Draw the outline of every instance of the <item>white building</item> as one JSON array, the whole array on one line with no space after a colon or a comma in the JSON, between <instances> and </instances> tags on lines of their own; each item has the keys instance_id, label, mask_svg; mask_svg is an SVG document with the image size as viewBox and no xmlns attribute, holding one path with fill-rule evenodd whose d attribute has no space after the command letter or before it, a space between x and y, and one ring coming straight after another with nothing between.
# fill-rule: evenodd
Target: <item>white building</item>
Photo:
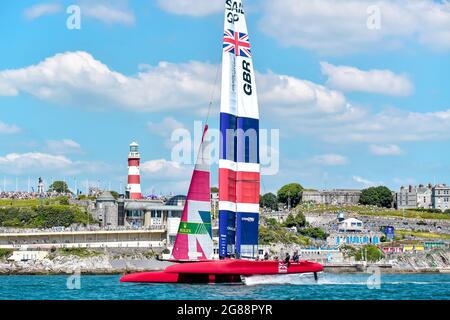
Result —
<instances>
[{"instance_id":1,"label":"white building","mask_svg":"<svg viewBox=\"0 0 450 320\"><path fill-rule=\"evenodd\" d=\"M338 231L341 232L359 232L363 231L363 222L357 219L353 218L349 218L344 220L338 224Z\"/></svg>"},{"instance_id":2,"label":"white building","mask_svg":"<svg viewBox=\"0 0 450 320\"><path fill-rule=\"evenodd\" d=\"M442 211L444 211L450 209L450 187L445 184L439 184L441 185L436 185L432 190L432 205L433 209L438 209Z\"/></svg>"},{"instance_id":3,"label":"white building","mask_svg":"<svg viewBox=\"0 0 450 320\"><path fill-rule=\"evenodd\" d=\"M7 259L10 261L20 262L21 261L34 261L41 260L45 259L48 256L49 252L47 251L24 251L20 250L22 251L13 251L13 254Z\"/></svg>"}]
</instances>

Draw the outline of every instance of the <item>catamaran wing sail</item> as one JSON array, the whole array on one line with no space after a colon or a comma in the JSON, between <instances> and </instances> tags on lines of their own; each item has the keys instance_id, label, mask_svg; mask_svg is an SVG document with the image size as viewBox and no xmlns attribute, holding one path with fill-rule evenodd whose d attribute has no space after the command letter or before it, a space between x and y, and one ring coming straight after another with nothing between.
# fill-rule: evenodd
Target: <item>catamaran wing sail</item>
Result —
<instances>
[{"instance_id":1,"label":"catamaran wing sail","mask_svg":"<svg viewBox=\"0 0 450 320\"><path fill-rule=\"evenodd\" d=\"M172 252L172 259L177 260L189 260L194 261L211 259L213 254L213 248L211 218L210 187L210 163L208 145L209 144L205 139L208 128L206 124L203 134L202 141L200 146L196 163L193 173L185 205L183 211L178 231Z\"/></svg>"},{"instance_id":2,"label":"catamaran wing sail","mask_svg":"<svg viewBox=\"0 0 450 320\"><path fill-rule=\"evenodd\" d=\"M222 68L222 88L220 122L221 140L219 167L219 255L223 258L234 254L238 257L253 257L257 256L259 213L260 171L259 158L259 113L251 48L246 23L242 0L226 0Z\"/></svg>"}]
</instances>

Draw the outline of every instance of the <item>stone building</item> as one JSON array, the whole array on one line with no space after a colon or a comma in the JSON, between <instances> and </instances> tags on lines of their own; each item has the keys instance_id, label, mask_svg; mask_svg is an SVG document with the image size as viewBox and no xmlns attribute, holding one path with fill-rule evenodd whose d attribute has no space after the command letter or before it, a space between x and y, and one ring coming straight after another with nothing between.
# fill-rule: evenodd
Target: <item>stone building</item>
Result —
<instances>
[{"instance_id":1,"label":"stone building","mask_svg":"<svg viewBox=\"0 0 450 320\"><path fill-rule=\"evenodd\" d=\"M311 202L319 204L336 205L355 205L359 203L360 196L361 194L361 190L347 189L332 189L334 190L310 191L303 191L301 194L301 198L302 202Z\"/></svg>"},{"instance_id":2,"label":"stone building","mask_svg":"<svg viewBox=\"0 0 450 320\"><path fill-rule=\"evenodd\" d=\"M438 184L432 188L432 208L434 209L438 209L442 211L444 211L450 209L450 187L445 184Z\"/></svg>"},{"instance_id":3,"label":"stone building","mask_svg":"<svg viewBox=\"0 0 450 320\"><path fill-rule=\"evenodd\" d=\"M95 219L99 221L101 227L111 227L113 228L118 226L118 205L116 200L109 191L105 191L96 198L94 209L90 212Z\"/></svg>"},{"instance_id":4,"label":"stone building","mask_svg":"<svg viewBox=\"0 0 450 320\"><path fill-rule=\"evenodd\" d=\"M406 188L402 186L396 196L397 200L397 209L408 209L421 208L428 209L432 208L432 188L434 187L430 184L426 186L422 185L416 186L411 185Z\"/></svg>"}]
</instances>

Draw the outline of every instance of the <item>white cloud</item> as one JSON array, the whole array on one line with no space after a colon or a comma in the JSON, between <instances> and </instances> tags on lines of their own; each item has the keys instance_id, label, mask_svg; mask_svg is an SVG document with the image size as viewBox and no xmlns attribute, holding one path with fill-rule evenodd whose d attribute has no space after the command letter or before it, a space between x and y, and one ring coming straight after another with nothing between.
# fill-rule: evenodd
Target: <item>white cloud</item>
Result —
<instances>
[{"instance_id":1,"label":"white cloud","mask_svg":"<svg viewBox=\"0 0 450 320\"><path fill-rule=\"evenodd\" d=\"M139 112L167 112L179 111L200 113L206 111L205 105L209 101L215 76L211 71L216 69L217 65L193 61L179 64L164 62L139 73L135 76L128 76L112 70L86 52L79 51L59 54L48 58L38 64L20 69L0 71L0 95L10 95L29 94L41 100L59 105L69 105L94 110L107 110L116 109ZM389 108L374 112L349 103L343 93L312 82L285 75L257 72L256 76L261 112L265 117L269 117L271 122L283 129L282 135L288 131L307 134L329 142L367 142L375 144L396 144L403 141L415 141L446 140L450 139L450 110L422 113ZM156 123L149 126L156 129Z\"/></svg>"},{"instance_id":2,"label":"white cloud","mask_svg":"<svg viewBox=\"0 0 450 320\"><path fill-rule=\"evenodd\" d=\"M161 62L146 72L140 72L135 76L127 76L111 70L105 65L92 57L89 53L80 51L62 53L48 58L38 64L20 69L0 71L0 94L7 95L17 95L24 92L42 100L58 104L83 105L87 108L96 109L104 109L113 107L126 110L139 111L165 111L172 109L192 108L208 101L214 79L213 70L213 65L197 62L192 62L180 64Z\"/></svg>"},{"instance_id":3,"label":"white cloud","mask_svg":"<svg viewBox=\"0 0 450 320\"><path fill-rule=\"evenodd\" d=\"M200 16L204 16L223 11L225 7L224 5L224 1L220 0L162 0L158 0L158 4L162 10L175 14L180 15L186 15L198 17Z\"/></svg>"},{"instance_id":4,"label":"white cloud","mask_svg":"<svg viewBox=\"0 0 450 320\"><path fill-rule=\"evenodd\" d=\"M173 147L177 142L171 140L173 132L178 129L186 129L182 123L171 117L165 117L160 123L152 122L148 122L148 128L151 133L155 135L159 136L163 138L165 147L169 149Z\"/></svg>"},{"instance_id":5,"label":"white cloud","mask_svg":"<svg viewBox=\"0 0 450 320\"><path fill-rule=\"evenodd\" d=\"M377 93L395 96L409 96L413 91L413 86L407 76L403 75L398 75L389 70L372 70L366 71L360 70L354 67L346 66L336 66L325 62L321 62L322 73L328 76L327 85L343 91L356 91Z\"/></svg>"},{"instance_id":6,"label":"white cloud","mask_svg":"<svg viewBox=\"0 0 450 320\"><path fill-rule=\"evenodd\" d=\"M403 151L399 146L395 145L370 145L369 149L372 154L379 156L395 156L402 155Z\"/></svg>"},{"instance_id":7,"label":"white cloud","mask_svg":"<svg viewBox=\"0 0 450 320\"><path fill-rule=\"evenodd\" d=\"M172 132L177 129L184 128L183 124L172 117L165 117L162 122L158 123L154 122L148 122L148 128L150 132L159 136L164 137L168 137L170 138Z\"/></svg>"},{"instance_id":8,"label":"white cloud","mask_svg":"<svg viewBox=\"0 0 450 320\"><path fill-rule=\"evenodd\" d=\"M0 121L0 134L15 134L19 132L20 132L20 128L15 125L6 124L6 123Z\"/></svg>"},{"instance_id":9,"label":"white cloud","mask_svg":"<svg viewBox=\"0 0 450 320\"><path fill-rule=\"evenodd\" d=\"M46 143L45 150L52 154L62 155L67 154L78 154L82 153L82 150L80 144L70 139L65 139L61 140L48 140Z\"/></svg>"},{"instance_id":10,"label":"white cloud","mask_svg":"<svg viewBox=\"0 0 450 320\"><path fill-rule=\"evenodd\" d=\"M24 12L25 17L29 20L33 20L46 15L52 15L57 13L62 12L63 8L61 4L57 3L40 3L42 4L37 4L28 8L25 9Z\"/></svg>"},{"instance_id":11,"label":"white cloud","mask_svg":"<svg viewBox=\"0 0 450 320\"><path fill-rule=\"evenodd\" d=\"M392 108L386 109L374 114L367 112L361 112L359 116L349 121L340 123L331 119L327 124L323 124L321 134L318 127L315 133L320 133L323 139L332 142L339 142L346 141L355 142L390 143L407 142L428 141L433 140L437 141L450 139L450 110L435 112L419 113ZM305 126L309 126L306 122Z\"/></svg>"},{"instance_id":12,"label":"white cloud","mask_svg":"<svg viewBox=\"0 0 450 320\"><path fill-rule=\"evenodd\" d=\"M337 91L331 90L321 85L316 84L312 82L285 75L278 75L271 72L265 74L257 73L257 82L260 102L265 106L270 106L270 109L276 113L280 112L287 116L303 114L312 112L317 113L324 113L333 114L347 109L349 105L343 94Z\"/></svg>"},{"instance_id":13,"label":"white cloud","mask_svg":"<svg viewBox=\"0 0 450 320\"><path fill-rule=\"evenodd\" d=\"M335 154L323 154L325 155L320 155L316 156L311 159L311 162L319 165L328 166L338 166L347 164L348 162L347 158L341 155Z\"/></svg>"},{"instance_id":14,"label":"white cloud","mask_svg":"<svg viewBox=\"0 0 450 320\"><path fill-rule=\"evenodd\" d=\"M318 51L327 54L334 54L351 53L366 50L392 49L404 46L407 42L412 41L428 46L436 50L450 50L450 3L446 1L442 2L427 0L410 1L406 0L348 0L344 2L337 0L266 0L263 15L261 19L261 29L269 35L274 37L284 45L301 47ZM380 29L367 28L369 16L368 8L375 5L381 11Z\"/></svg>"},{"instance_id":15,"label":"white cloud","mask_svg":"<svg viewBox=\"0 0 450 320\"><path fill-rule=\"evenodd\" d=\"M187 178L189 178L192 173L192 165L191 167L183 165L177 162L171 161L164 159L155 159L157 160L152 160L142 163L140 168L142 173L150 178L160 180L184 180Z\"/></svg>"},{"instance_id":16,"label":"white cloud","mask_svg":"<svg viewBox=\"0 0 450 320\"><path fill-rule=\"evenodd\" d=\"M7 174L17 175L28 174L37 174L50 173L55 175L59 174L68 176L78 174L98 174L98 172L104 173L113 170L111 166L103 163L94 162L74 161L63 155L55 155L37 152L30 152L28 153L12 153L4 156L0 156L0 172Z\"/></svg>"},{"instance_id":17,"label":"white cloud","mask_svg":"<svg viewBox=\"0 0 450 320\"><path fill-rule=\"evenodd\" d=\"M366 187L373 186L378 186L384 184L381 182L375 182L364 178L359 176L353 176L352 178L354 181L359 183Z\"/></svg>"},{"instance_id":18,"label":"white cloud","mask_svg":"<svg viewBox=\"0 0 450 320\"><path fill-rule=\"evenodd\" d=\"M82 15L95 19L107 24L112 24L135 25L135 18L134 13L124 6L120 7L116 7L111 5L111 3L104 3L106 4L99 3L83 2L80 7Z\"/></svg>"}]
</instances>

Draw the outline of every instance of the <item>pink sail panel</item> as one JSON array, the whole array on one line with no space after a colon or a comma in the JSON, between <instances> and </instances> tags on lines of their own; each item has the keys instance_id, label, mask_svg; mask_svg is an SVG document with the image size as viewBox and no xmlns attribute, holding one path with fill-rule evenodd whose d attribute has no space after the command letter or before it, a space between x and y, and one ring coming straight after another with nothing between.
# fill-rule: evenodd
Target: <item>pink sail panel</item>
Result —
<instances>
[{"instance_id":1,"label":"pink sail panel","mask_svg":"<svg viewBox=\"0 0 450 320\"><path fill-rule=\"evenodd\" d=\"M172 259L179 260L189 260L194 261L211 259L213 252L211 217L210 188L210 161L208 155L208 143L204 140L209 126L205 126L196 164L192 176L185 205L183 211L177 235L172 253Z\"/></svg>"}]
</instances>

